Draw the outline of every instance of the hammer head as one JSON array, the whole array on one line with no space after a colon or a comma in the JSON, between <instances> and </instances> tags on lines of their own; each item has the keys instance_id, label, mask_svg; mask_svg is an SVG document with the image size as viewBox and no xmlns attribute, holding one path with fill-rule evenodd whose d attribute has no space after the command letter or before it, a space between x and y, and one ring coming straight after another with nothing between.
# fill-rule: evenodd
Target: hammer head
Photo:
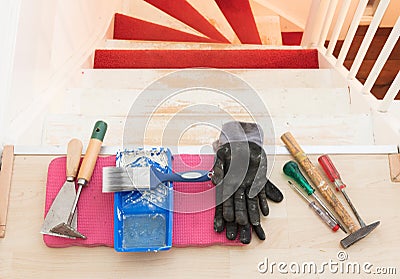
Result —
<instances>
[{"instance_id":1,"label":"hammer head","mask_svg":"<svg viewBox=\"0 0 400 279\"><path fill-rule=\"evenodd\" d=\"M366 226L362 227L358 230L353 233L352 233L340 241L341 245L345 250L347 248L358 241L364 238L365 237L377 227L380 223L380 221L377 221L373 223Z\"/></svg>"}]
</instances>

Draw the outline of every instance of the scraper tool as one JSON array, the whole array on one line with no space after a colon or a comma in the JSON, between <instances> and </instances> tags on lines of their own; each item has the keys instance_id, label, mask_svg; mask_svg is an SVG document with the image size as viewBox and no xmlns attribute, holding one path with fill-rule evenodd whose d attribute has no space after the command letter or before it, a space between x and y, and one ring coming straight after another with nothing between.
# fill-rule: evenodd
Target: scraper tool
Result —
<instances>
[{"instance_id":1,"label":"scraper tool","mask_svg":"<svg viewBox=\"0 0 400 279\"><path fill-rule=\"evenodd\" d=\"M62 235L68 238L81 238L86 239L86 236L77 231L76 227L73 227L72 223L76 210L81 191L84 186L87 186L91 178L101 147L107 128L107 124L102 121L97 121L94 127L90 141L84 158L78 174L78 178L77 182L78 186L78 190L75 198L70 205L70 211L67 222L64 221L53 227L50 231L56 234Z\"/></svg>"},{"instance_id":2,"label":"scraper tool","mask_svg":"<svg viewBox=\"0 0 400 279\"><path fill-rule=\"evenodd\" d=\"M71 205L75 199L76 195L75 180L78 171L82 150L82 142L77 139L72 139L69 143L67 148L66 169L66 174L67 178L64 184L61 188L53 202L45 218L41 231L42 234L46 234L56 236L67 237L63 235L60 235L51 231L52 228L61 222L67 220L70 212ZM76 229L77 225L76 213L74 213L72 221L71 226Z\"/></svg>"}]
</instances>

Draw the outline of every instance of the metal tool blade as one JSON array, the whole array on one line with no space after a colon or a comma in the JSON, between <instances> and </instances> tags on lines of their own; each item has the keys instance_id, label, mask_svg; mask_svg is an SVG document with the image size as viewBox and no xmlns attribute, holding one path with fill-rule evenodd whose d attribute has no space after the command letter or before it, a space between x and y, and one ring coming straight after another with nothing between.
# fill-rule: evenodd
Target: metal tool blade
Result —
<instances>
[{"instance_id":1,"label":"metal tool blade","mask_svg":"<svg viewBox=\"0 0 400 279\"><path fill-rule=\"evenodd\" d=\"M51 232L51 229L57 225L64 222L68 219L71 209L71 205L73 204L76 194L75 183L71 181L66 181L60 190L53 202L45 218L41 231L42 234L46 234L55 236L66 237L66 236L58 234ZM77 227L77 213L75 212L71 226L76 229Z\"/></svg>"},{"instance_id":2,"label":"metal tool blade","mask_svg":"<svg viewBox=\"0 0 400 279\"><path fill-rule=\"evenodd\" d=\"M362 227L358 230L352 233L340 241L341 246L346 249L347 248L365 237L375 229L380 223L380 221L377 221L364 227Z\"/></svg>"},{"instance_id":3,"label":"metal tool blade","mask_svg":"<svg viewBox=\"0 0 400 279\"><path fill-rule=\"evenodd\" d=\"M58 236L74 239L79 238L86 239L86 236L85 236L77 231L76 229L65 223L62 223L57 225L53 228L50 230Z\"/></svg>"}]
</instances>

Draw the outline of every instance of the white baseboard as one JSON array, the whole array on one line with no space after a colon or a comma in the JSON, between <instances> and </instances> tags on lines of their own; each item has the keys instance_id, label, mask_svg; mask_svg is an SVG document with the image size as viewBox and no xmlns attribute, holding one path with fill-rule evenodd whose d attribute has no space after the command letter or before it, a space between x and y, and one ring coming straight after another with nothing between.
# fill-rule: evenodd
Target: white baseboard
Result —
<instances>
[{"instance_id":1,"label":"white baseboard","mask_svg":"<svg viewBox=\"0 0 400 279\"><path fill-rule=\"evenodd\" d=\"M319 154L394 154L399 153L399 147L395 145L341 145L343 146L335 145L308 145L306 146L302 146L303 150L308 154L312 155ZM36 146L18 145L14 147L14 154L17 155L29 156L48 155L66 155L66 145L48 146ZM172 151L179 150L178 154L213 154L212 150L208 150L204 151L201 146L182 146L178 147L169 147ZM264 146L264 148L268 154L284 155L288 155L289 153L285 146ZM125 148L117 146L102 146L100 154L105 155L112 155ZM84 148L82 152L85 153L86 149Z\"/></svg>"}]
</instances>

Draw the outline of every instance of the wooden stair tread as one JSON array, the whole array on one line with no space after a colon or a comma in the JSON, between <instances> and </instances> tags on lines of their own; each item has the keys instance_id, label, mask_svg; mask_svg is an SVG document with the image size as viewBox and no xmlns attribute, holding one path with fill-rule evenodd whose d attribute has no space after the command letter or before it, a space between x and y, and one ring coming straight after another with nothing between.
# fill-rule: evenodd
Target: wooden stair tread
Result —
<instances>
[{"instance_id":1,"label":"wooden stair tread","mask_svg":"<svg viewBox=\"0 0 400 279\"><path fill-rule=\"evenodd\" d=\"M234 74L248 83L255 89L264 88L325 88L330 87L343 88L347 88L347 83L336 71L329 69L224 69L224 71ZM80 87L87 88L130 88L143 89L156 80L166 75L178 70L175 69L83 69L82 72Z\"/></svg>"},{"instance_id":2,"label":"wooden stair tread","mask_svg":"<svg viewBox=\"0 0 400 279\"><path fill-rule=\"evenodd\" d=\"M210 43L184 42L175 42L155 41L133 40L114 40L110 39L106 41L104 49L129 49L133 50L170 49L183 49L181 50L190 49L222 50L237 49L275 49L277 45L266 45L236 44ZM279 46L280 49L302 49L302 46Z\"/></svg>"},{"instance_id":3,"label":"wooden stair tread","mask_svg":"<svg viewBox=\"0 0 400 279\"><path fill-rule=\"evenodd\" d=\"M330 115L315 117L315 116L293 115L272 117L274 133L273 139L268 140L266 144L271 144L271 140L280 145L279 136L287 131L292 131L301 142L306 145L365 145L374 144L373 134L370 115L366 114L348 114L350 115L334 116ZM125 131L130 144L134 144L138 146L149 145L192 145L203 145L211 144L218 135L219 130L201 127L187 130L189 123L213 123L220 126L224 123L233 119L244 121L251 121L250 116L196 115L174 115L174 125L168 125L173 115L154 114L150 119L145 116L136 116L129 121L149 121L144 142L143 138L134 127ZM71 137L77 137L81 139L89 139L92 125L96 120L101 119L109 123L109 129L103 144L114 146L122 146L124 142L124 125L128 118L123 117L113 117L101 115L84 116L78 115L56 114L58 115L48 115L45 124L46 128L43 135L44 144L56 145L61 144L66 144ZM273 137L269 131L265 131L266 136ZM170 135L163 138L163 134Z\"/></svg>"},{"instance_id":4,"label":"wooden stair tread","mask_svg":"<svg viewBox=\"0 0 400 279\"><path fill-rule=\"evenodd\" d=\"M270 88L267 86L263 88L257 88L255 94L260 98L249 100L247 107L234 99L228 95L219 94L213 91L207 90L186 90L182 93L168 98L159 109L165 112L174 113L183 108L201 104L211 106L218 106L221 110L236 114L244 114L248 111L255 113L252 109L260 100L264 103L269 114L273 116L285 115L289 114L296 115L346 114L350 113L350 95L347 88ZM148 96L148 100L145 105L152 109L154 105L152 102L152 97L165 95L157 90L127 89L87 88L76 88L71 90L66 94L68 99L61 103L70 105L66 106L70 112L87 115L98 115L98 108L102 108L103 115L108 116L123 116L127 115L139 96ZM242 98L246 98L246 91L241 96L239 91L239 95L235 93L234 98L240 95ZM182 89L179 86L172 90L178 92ZM186 112L196 113L189 108ZM307 99L301 106L299 102Z\"/></svg>"}]
</instances>

